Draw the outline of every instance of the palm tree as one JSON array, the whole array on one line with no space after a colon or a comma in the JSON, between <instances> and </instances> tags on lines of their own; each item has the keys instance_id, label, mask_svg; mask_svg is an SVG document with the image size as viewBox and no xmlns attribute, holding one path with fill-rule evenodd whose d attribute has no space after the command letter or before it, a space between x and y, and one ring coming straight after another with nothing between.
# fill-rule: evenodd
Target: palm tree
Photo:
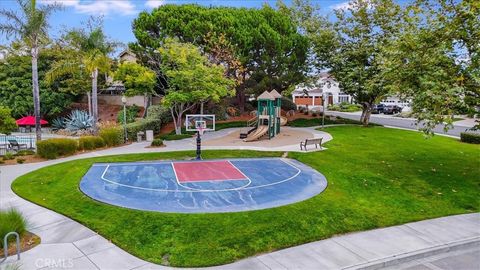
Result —
<instances>
[{"instance_id":1,"label":"palm tree","mask_svg":"<svg viewBox=\"0 0 480 270\"><path fill-rule=\"evenodd\" d=\"M97 93L98 77L99 73L107 73L110 69L111 61L107 54L113 51L116 44L107 40L107 38L104 34L100 23L92 27L92 22L89 22L89 31L87 32L83 29L75 29L71 30L64 35L63 39L68 47L73 48L75 54L75 58L66 58L60 62L54 63L53 68L48 72L47 77L50 81L55 79L68 73L73 75L79 73L79 68L89 74L91 81L91 94L87 93L89 104L89 110L94 120L94 131L96 132L98 117L98 108Z\"/></svg>"},{"instance_id":2,"label":"palm tree","mask_svg":"<svg viewBox=\"0 0 480 270\"><path fill-rule=\"evenodd\" d=\"M48 19L51 14L61 6L59 6L54 4L46 5L37 8L36 4L36 0L16 0L20 7L20 14L18 14L14 11L4 9L0 10L0 17L6 18L6 22L0 23L0 32L4 34L8 37L13 36L18 37L28 46L32 60L32 88L34 105L35 127L36 137L37 141L41 140L41 128L40 121L41 117L40 112L40 102L38 76L38 70L37 63L41 46L48 40Z\"/></svg>"}]
</instances>

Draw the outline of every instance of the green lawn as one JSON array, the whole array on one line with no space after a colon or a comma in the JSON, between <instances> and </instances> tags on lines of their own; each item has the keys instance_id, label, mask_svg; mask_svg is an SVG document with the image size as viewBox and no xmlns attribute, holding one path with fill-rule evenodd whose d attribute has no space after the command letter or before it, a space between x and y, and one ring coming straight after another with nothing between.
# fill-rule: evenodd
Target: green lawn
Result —
<instances>
[{"instance_id":1,"label":"green lawn","mask_svg":"<svg viewBox=\"0 0 480 270\"><path fill-rule=\"evenodd\" d=\"M131 210L107 205L91 200L79 191L78 184L82 176L93 162L108 161L125 161L182 158L193 156L194 152L125 155L72 161L44 168L21 177L13 183L13 190L22 197L66 215L84 224L129 252L148 261L177 266L203 266L223 264L254 255L325 238L338 234L393 225L441 216L479 211L480 183L480 146L462 143L455 139L437 136L426 140L421 133L380 127L341 126L325 129L335 138L326 144L327 151L308 153L290 153L289 156L316 168L326 176L329 184L325 192L308 200L283 207L249 212L212 214L169 214ZM276 156L282 154L248 151L204 151L204 158L235 157Z\"/></svg>"}]
</instances>

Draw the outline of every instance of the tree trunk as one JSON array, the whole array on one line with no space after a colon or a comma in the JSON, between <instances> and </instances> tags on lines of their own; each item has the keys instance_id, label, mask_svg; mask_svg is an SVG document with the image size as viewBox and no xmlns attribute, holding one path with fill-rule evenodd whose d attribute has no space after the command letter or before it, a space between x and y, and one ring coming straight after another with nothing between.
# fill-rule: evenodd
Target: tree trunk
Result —
<instances>
[{"instance_id":1,"label":"tree trunk","mask_svg":"<svg viewBox=\"0 0 480 270\"><path fill-rule=\"evenodd\" d=\"M94 134L97 134L98 111L98 107L97 88L98 70L96 67L95 69L92 73L92 108L93 124L93 128Z\"/></svg>"},{"instance_id":2,"label":"tree trunk","mask_svg":"<svg viewBox=\"0 0 480 270\"><path fill-rule=\"evenodd\" d=\"M91 93L92 92L88 91L87 94L88 111L88 113L91 117L92 113L92 108Z\"/></svg>"},{"instance_id":3,"label":"tree trunk","mask_svg":"<svg viewBox=\"0 0 480 270\"><path fill-rule=\"evenodd\" d=\"M201 102L200 113L201 114L203 115L204 111L204 102Z\"/></svg>"},{"instance_id":4,"label":"tree trunk","mask_svg":"<svg viewBox=\"0 0 480 270\"><path fill-rule=\"evenodd\" d=\"M361 121L363 125L365 127L369 125L370 118L373 107L372 103L368 103L366 101L363 105L362 116Z\"/></svg>"},{"instance_id":5,"label":"tree trunk","mask_svg":"<svg viewBox=\"0 0 480 270\"><path fill-rule=\"evenodd\" d=\"M181 135L181 119L182 113L178 113L178 115L175 115L175 111L173 107L173 105L170 109L172 118L173 119L175 131L176 135Z\"/></svg>"},{"instance_id":6,"label":"tree trunk","mask_svg":"<svg viewBox=\"0 0 480 270\"><path fill-rule=\"evenodd\" d=\"M242 113L245 111L245 101L246 103L245 96L245 80L246 74L244 71L242 75L243 77L242 84L237 87L236 88L236 97L238 105L238 110L239 108L241 114Z\"/></svg>"},{"instance_id":7,"label":"tree trunk","mask_svg":"<svg viewBox=\"0 0 480 270\"><path fill-rule=\"evenodd\" d=\"M148 113L147 112L150 102L150 97L146 92L144 95L144 111L142 117L142 118L146 118Z\"/></svg>"},{"instance_id":8,"label":"tree trunk","mask_svg":"<svg viewBox=\"0 0 480 270\"><path fill-rule=\"evenodd\" d=\"M40 98L38 78L38 66L37 62L38 58L38 48L34 46L31 50L32 60L32 87L34 107L35 124L35 128L36 138L37 142L41 140L41 126L40 122L41 118L40 111Z\"/></svg>"}]
</instances>

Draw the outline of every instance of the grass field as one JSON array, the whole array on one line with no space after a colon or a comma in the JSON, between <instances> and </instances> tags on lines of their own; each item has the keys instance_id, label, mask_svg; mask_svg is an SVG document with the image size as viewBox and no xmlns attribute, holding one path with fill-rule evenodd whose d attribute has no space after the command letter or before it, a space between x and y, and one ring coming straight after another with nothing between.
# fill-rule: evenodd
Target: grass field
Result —
<instances>
[{"instance_id":1,"label":"grass field","mask_svg":"<svg viewBox=\"0 0 480 270\"><path fill-rule=\"evenodd\" d=\"M442 216L479 211L480 183L479 157L480 146L462 143L455 139L437 136L426 140L421 133L380 127L340 126L325 129L335 138L324 146L329 150L310 153L290 153L289 157L297 159L315 168L325 175L329 183L325 192L308 200L283 207L249 212L214 214L170 214L132 210L107 205L91 200L79 191L78 183L92 163L103 161L127 161L161 159L182 159L195 154L191 152L143 154L115 156L72 161L44 168L21 177L13 183L13 190L22 197L66 215L84 224L127 251L141 258L152 262L177 266L205 266L223 264L253 255L330 237L337 234L376 228ZM282 153L243 151L203 151L204 158L278 156Z\"/></svg>"}]
</instances>

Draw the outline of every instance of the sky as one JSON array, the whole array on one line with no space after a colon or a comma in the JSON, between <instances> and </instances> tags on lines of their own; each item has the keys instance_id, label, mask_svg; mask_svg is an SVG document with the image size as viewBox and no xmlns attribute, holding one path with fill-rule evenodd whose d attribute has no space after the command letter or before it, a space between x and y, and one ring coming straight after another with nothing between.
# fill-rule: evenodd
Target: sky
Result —
<instances>
[{"instance_id":1,"label":"sky","mask_svg":"<svg viewBox=\"0 0 480 270\"><path fill-rule=\"evenodd\" d=\"M116 41L126 44L135 41L131 26L132 22L138 15L142 11L150 11L154 8L166 4L180 4L195 3L206 6L226 6L255 8L267 3L272 6L275 6L276 0L191 0L37 0L39 5L55 2L62 4L64 6L63 10L56 12L51 18L50 23L51 27L50 31L50 35L54 38L59 36L63 29L81 26L82 23L88 20L90 16L103 16L105 31L109 37ZM327 13L331 12L334 8L345 8L348 4L347 0L313 0L314 4L319 4L322 8L323 12ZM0 0L0 9L18 10L18 5L15 0ZM7 39L4 35L0 35L0 45L7 45L11 40ZM283 0L288 6L292 0Z\"/></svg>"}]
</instances>

